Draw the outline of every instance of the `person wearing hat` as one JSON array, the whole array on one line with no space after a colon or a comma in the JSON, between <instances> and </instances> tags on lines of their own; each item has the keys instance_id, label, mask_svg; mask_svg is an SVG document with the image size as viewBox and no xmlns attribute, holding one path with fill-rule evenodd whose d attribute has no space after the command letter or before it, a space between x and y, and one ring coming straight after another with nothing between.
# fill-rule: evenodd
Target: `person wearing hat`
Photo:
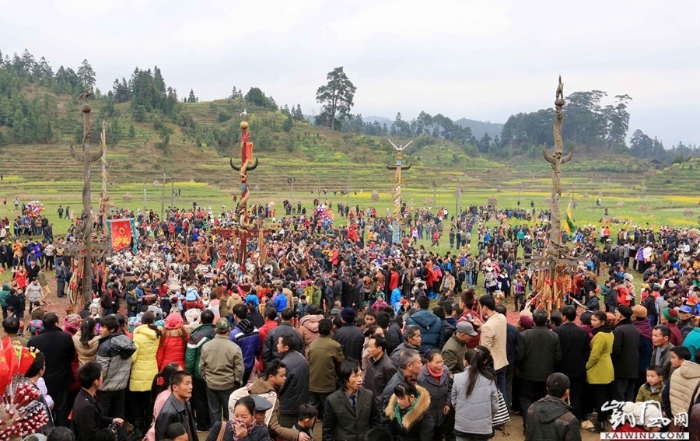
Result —
<instances>
[{"instance_id":1,"label":"person wearing hat","mask_svg":"<svg viewBox=\"0 0 700 441\"><path fill-rule=\"evenodd\" d=\"M229 340L228 334L231 329L227 318L220 318L215 324L216 336L202 347L199 365L199 372L202 378L206 383L207 398L209 406L210 422L221 421L223 411L224 420L229 421L228 406L229 397L234 390L240 387L244 373L243 355L240 347L236 344Z\"/></svg>"},{"instance_id":2,"label":"person wearing hat","mask_svg":"<svg viewBox=\"0 0 700 441\"><path fill-rule=\"evenodd\" d=\"M467 348L467 343L474 337L478 336L478 333L474 331L473 325L468 322L459 322L456 327L455 331L447 341L442 349L442 353L444 364L448 369L450 373L455 374L463 372L465 368L464 363L465 355Z\"/></svg>"},{"instance_id":3,"label":"person wearing hat","mask_svg":"<svg viewBox=\"0 0 700 441\"><path fill-rule=\"evenodd\" d=\"M639 375L639 357L640 335L639 331L632 323L631 318L633 314L632 308L626 305L620 305L615 314L617 322L613 332L614 338L612 356L615 378L612 388L612 399L619 401L633 401L636 393L635 382Z\"/></svg>"},{"instance_id":4,"label":"person wearing hat","mask_svg":"<svg viewBox=\"0 0 700 441\"><path fill-rule=\"evenodd\" d=\"M642 305L636 305L632 307L633 313L631 319L634 325L640 333L639 358L640 362L638 368L639 376L636 382L637 386L641 386L646 378L646 370L653 351L652 336L653 329L647 317L647 309Z\"/></svg>"},{"instance_id":5,"label":"person wearing hat","mask_svg":"<svg viewBox=\"0 0 700 441\"><path fill-rule=\"evenodd\" d=\"M694 309L687 305L682 305L679 309L679 316L680 320L678 324L678 327L681 332L682 337L685 339L689 333L693 330L695 326L693 318L694 318Z\"/></svg>"},{"instance_id":6,"label":"person wearing hat","mask_svg":"<svg viewBox=\"0 0 700 441\"><path fill-rule=\"evenodd\" d=\"M679 346L683 344L683 338L681 333L678 327L678 323L680 319L678 311L675 308L668 308L663 309L660 318L661 323L669 328L671 332L671 336L670 341L674 346Z\"/></svg>"}]
</instances>

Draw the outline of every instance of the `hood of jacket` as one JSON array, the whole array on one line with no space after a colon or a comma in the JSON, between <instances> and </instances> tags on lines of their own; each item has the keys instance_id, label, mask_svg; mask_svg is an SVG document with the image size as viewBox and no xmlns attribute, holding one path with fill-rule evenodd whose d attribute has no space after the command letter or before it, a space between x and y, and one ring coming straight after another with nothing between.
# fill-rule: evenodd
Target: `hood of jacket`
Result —
<instances>
[{"instance_id":1,"label":"hood of jacket","mask_svg":"<svg viewBox=\"0 0 700 441\"><path fill-rule=\"evenodd\" d=\"M568 412L572 412L573 408L569 406L562 400L552 396L548 395L533 404L534 410L534 417L540 422L546 424L551 423L564 414Z\"/></svg>"},{"instance_id":2,"label":"hood of jacket","mask_svg":"<svg viewBox=\"0 0 700 441\"><path fill-rule=\"evenodd\" d=\"M3 284L2 286L2 290L0 291L4 292L5 292L5 291L9 293L10 289L10 285L8 284Z\"/></svg>"},{"instance_id":3,"label":"hood of jacket","mask_svg":"<svg viewBox=\"0 0 700 441\"><path fill-rule=\"evenodd\" d=\"M425 310L419 310L409 317L420 326L424 328L429 329L442 321L435 315L429 311Z\"/></svg>"},{"instance_id":4,"label":"hood of jacket","mask_svg":"<svg viewBox=\"0 0 700 441\"><path fill-rule=\"evenodd\" d=\"M687 379L700 379L700 364L695 363L690 361L685 361L678 370L681 376Z\"/></svg>"},{"instance_id":5,"label":"hood of jacket","mask_svg":"<svg viewBox=\"0 0 700 441\"><path fill-rule=\"evenodd\" d=\"M246 319L243 319L236 323L234 329L237 329L245 334L247 334L253 331L254 331L255 327L250 320Z\"/></svg>"},{"instance_id":6,"label":"hood of jacket","mask_svg":"<svg viewBox=\"0 0 700 441\"><path fill-rule=\"evenodd\" d=\"M198 299L199 295L197 291L194 287L189 287L186 292L186 300L193 301Z\"/></svg>"},{"instance_id":7,"label":"hood of jacket","mask_svg":"<svg viewBox=\"0 0 700 441\"><path fill-rule=\"evenodd\" d=\"M158 340L158 336L155 330L151 329L148 325L141 325L137 327L136 327L134 331L134 336L139 335L150 339L151 340Z\"/></svg>"},{"instance_id":8,"label":"hood of jacket","mask_svg":"<svg viewBox=\"0 0 700 441\"><path fill-rule=\"evenodd\" d=\"M100 339L100 345L105 344L109 344L107 356L112 357L119 356L124 359L131 357L136 350L136 346L132 340L121 332L112 333Z\"/></svg>"},{"instance_id":9,"label":"hood of jacket","mask_svg":"<svg viewBox=\"0 0 700 441\"><path fill-rule=\"evenodd\" d=\"M317 314L313 315L306 315L300 319L300 326L303 326L311 332L314 333L318 333L318 328L320 320L324 318L322 314Z\"/></svg>"},{"instance_id":10,"label":"hood of jacket","mask_svg":"<svg viewBox=\"0 0 700 441\"><path fill-rule=\"evenodd\" d=\"M184 322L181 316L181 315L176 313L176 314L169 314L165 321L165 329L169 330L181 328L184 324Z\"/></svg>"},{"instance_id":11,"label":"hood of jacket","mask_svg":"<svg viewBox=\"0 0 700 441\"><path fill-rule=\"evenodd\" d=\"M277 393L274 387L267 381L260 377L257 377L249 389L249 394L265 394L270 392Z\"/></svg>"},{"instance_id":12,"label":"hood of jacket","mask_svg":"<svg viewBox=\"0 0 700 441\"><path fill-rule=\"evenodd\" d=\"M415 405L403 416L402 425L406 431L410 431L422 418L428 410L430 406L430 394L426 389L418 385L415 385L419 395L416 399ZM396 418L395 409L397 398L393 393L385 410L385 415L392 421Z\"/></svg>"}]
</instances>

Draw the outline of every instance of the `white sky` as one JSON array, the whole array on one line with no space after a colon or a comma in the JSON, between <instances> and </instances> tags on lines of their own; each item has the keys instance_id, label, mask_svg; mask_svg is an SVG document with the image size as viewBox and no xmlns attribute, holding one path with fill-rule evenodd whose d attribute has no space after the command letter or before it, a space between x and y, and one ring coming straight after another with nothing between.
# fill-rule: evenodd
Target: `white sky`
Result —
<instances>
[{"instance_id":1,"label":"white sky","mask_svg":"<svg viewBox=\"0 0 700 441\"><path fill-rule=\"evenodd\" d=\"M629 110L632 116L629 135L638 127L651 137L657 136L668 147L680 141L700 145L700 1L596 0L581 2L470 0L374 0L235 1L227 0L179 1L83 0L23 2L0 0L0 49L5 53L28 51L38 58L44 55L55 70L62 64L75 68L87 57L97 74L98 86L105 93L116 77L129 77L135 68L161 67L167 85L176 87L181 97L192 88L203 101L227 96L234 85L246 91L256 85L282 105L300 103L305 114L320 111L314 95L331 69L341 65L357 89L353 112L394 118L398 110L408 120L420 112L504 123L511 114L552 107L558 74L562 74L566 92L600 89L612 96L626 93L633 97Z\"/></svg>"}]
</instances>

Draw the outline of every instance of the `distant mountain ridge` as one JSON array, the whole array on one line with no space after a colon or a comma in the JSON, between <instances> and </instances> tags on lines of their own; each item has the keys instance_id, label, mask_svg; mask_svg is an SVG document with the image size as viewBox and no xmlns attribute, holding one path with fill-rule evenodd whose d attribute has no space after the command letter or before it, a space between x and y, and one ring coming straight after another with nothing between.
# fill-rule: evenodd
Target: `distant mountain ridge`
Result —
<instances>
[{"instance_id":1,"label":"distant mountain ridge","mask_svg":"<svg viewBox=\"0 0 700 441\"><path fill-rule=\"evenodd\" d=\"M501 134L504 124L478 121L465 118L460 119L455 121L455 123L463 127L469 127L474 137L478 140L483 137L484 133L488 133L492 140L496 136ZM364 117L363 115L363 122L374 123L375 121L382 125L386 123L389 129L393 123L393 120L385 117L377 116L370 116Z\"/></svg>"},{"instance_id":2,"label":"distant mountain ridge","mask_svg":"<svg viewBox=\"0 0 700 441\"><path fill-rule=\"evenodd\" d=\"M488 133L492 140L496 136L500 136L501 132L503 128L504 124L498 123L494 123L478 121L465 118L460 119L455 121L455 123L463 127L469 127L473 135L477 139L481 139L485 133Z\"/></svg>"}]
</instances>

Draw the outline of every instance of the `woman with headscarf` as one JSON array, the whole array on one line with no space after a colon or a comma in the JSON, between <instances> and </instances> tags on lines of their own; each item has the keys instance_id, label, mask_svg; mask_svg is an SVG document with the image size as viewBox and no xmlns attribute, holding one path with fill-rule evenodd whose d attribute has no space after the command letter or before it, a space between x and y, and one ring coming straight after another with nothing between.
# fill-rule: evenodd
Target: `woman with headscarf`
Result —
<instances>
[{"instance_id":1,"label":"woman with headscarf","mask_svg":"<svg viewBox=\"0 0 700 441\"><path fill-rule=\"evenodd\" d=\"M158 367L161 371L165 365L174 362L178 363L184 370L185 364L185 351L189 335L186 329L184 329L184 322L180 314L170 314L166 319L164 325L164 330L161 338L157 354Z\"/></svg>"},{"instance_id":2,"label":"woman with headscarf","mask_svg":"<svg viewBox=\"0 0 700 441\"><path fill-rule=\"evenodd\" d=\"M593 328L593 338L591 341L591 350L589 358L586 364L586 379L588 384L593 386L596 406L598 414L596 427L591 428L597 432L605 432L607 420L608 411L602 410L603 405L610 400L611 383L614 381L614 369L611 357L614 339L611 326L606 313L597 310L591 317L591 325Z\"/></svg>"}]
</instances>

